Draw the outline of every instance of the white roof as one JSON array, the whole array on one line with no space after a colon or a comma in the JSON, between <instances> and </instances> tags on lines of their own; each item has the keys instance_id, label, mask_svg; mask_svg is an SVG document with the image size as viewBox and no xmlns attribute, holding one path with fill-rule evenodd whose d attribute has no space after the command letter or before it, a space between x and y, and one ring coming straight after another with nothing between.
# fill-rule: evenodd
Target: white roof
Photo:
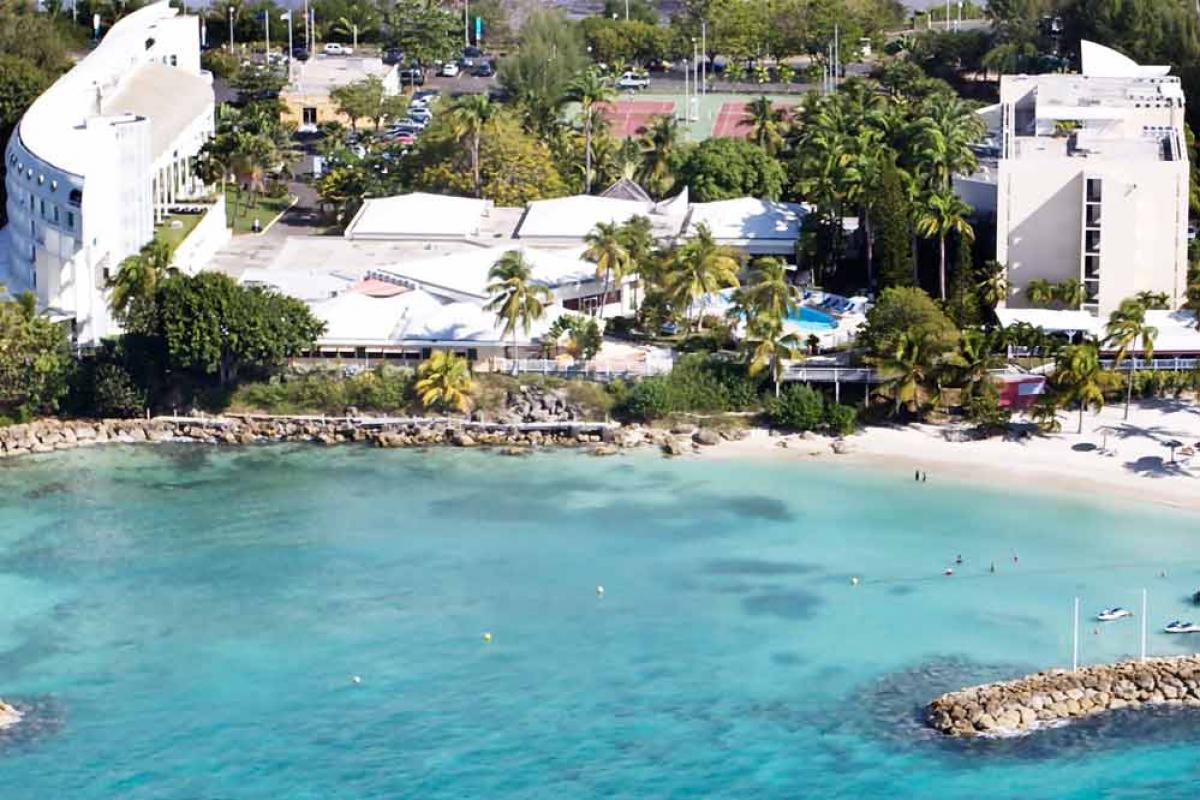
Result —
<instances>
[{"instance_id":1,"label":"white roof","mask_svg":"<svg viewBox=\"0 0 1200 800\"><path fill-rule=\"evenodd\" d=\"M488 273L494 264L507 252L515 250L521 252L530 265L533 281L549 287L594 280L596 266L582 258L582 249L560 250L543 250L516 245L458 252L400 262L381 268L376 271L415 287L447 298L486 300L488 296L486 288L489 282Z\"/></svg>"},{"instance_id":2,"label":"white roof","mask_svg":"<svg viewBox=\"0 0 1200 800\"><path fill-rule=\"evenodd\" d=\"M344 236L350 239L398 239L409 238L432 239L461 239L479 235L482 225L492 206L490 201L473 198L422 193L412 193L388 197L367 199L346 229Z\"/></svg>"},{"instance_id":3,"label":"white roof","mask_svg":"<svg viewBox=\"0 0 1200 800\"><path fill-rule=\"evenodd\" d=\"M1080 47L1082 74L1091 77L1159 77L1167 75L1170 71L1170 66L1142 66L1127 56L1111 48L1086 40L1081 40Z\"/></svg>"},{"instance_id":4,"label":"white roof","mask_svg":"<svg viewBox=\"0 0 1200 800\"><path fill-rule=\"evenodd\" d=\"M22 118L19 129L22 144L40 159L68 173L84 177L93 154L88 150L84 120L98 115L110 97L119 98L125 91L126 83L149 66L138 61L159 22L175 17L179 13L164 0L139 9L124 17L108 31L97 47L35 100ZM193 79L204 80L181 69L163 67L188 87L184 90L190 104L194 92ZM138 107L143 106L144 92L135 92ZM211 86L207 88L207 104L212 102ZM160 111L150 104L151 119ZM175 112L167 112L165 106L161 111L173 116ZM156 140L152 121L152 139Z\"/></svg>"},{"instance_id":5,"label":"white roof","mask_svg":"<svg viewBox=\"0 0 1200 800\"><path fill-rule=\"evenodd\" d=\"M714 236L720 240L751 240L774 239L793 240L798 237L801 223L807 212L803 205L746 197L706 203L692 204L685 235L693 235L700 224L706 224Z\"/></svg>"},{"instance_id":6,"label":"white roof","mask_svg":"<svg viewBox=\"0 0 1200 800\"><path fill-rule=\"evenodd\" d=\"M585 195L567 197L529 202L524 218L514 235L519 238L582 239L600 223L623 223L637 215L648 216L654 225L670 235L675 235L682 224L687 208L686 196L681 206L672 198L658 203Z\"/></svg>"},{"instance_id":7,"label":"white roof","mask_svg":"<svg viewBox=\"0 0 1200 800\"><path fill-rule=\"evenodd\" d=\"M417 289L392 297L378 298L352 291L332 299L309 304L313 313L328 326L319 343L327 345L350 344L358 345L396 343L414 341L497 342L511 341L511 337L505 336L494 312L485 310L482 303L472 302L441 303L433 294ZM559 305L547 307L545 317L533 324L528 338L519 328L517 333L518 343L542 335L557 316L565 312Z\"/></svg>"},{"instance_id":8,"label":"white roof","mask_svg":"<svg viewBox=\"0 0 1200 800\"><path fill-rule=\"evenodd\" d=\"M244 270L238 277L243 284L265 286L286 295L306 301L316 301L330 298L350 289L357 278L351 275L326 270L310 269L271 269L252 267Z\"/></svg>"},{"instance_id":9,"label":"white roof","mask_svg":"<svg viewBox=\"0 0 1200 800\"><path fill-rule=\"evenodd\" d=\"M1004 327L1021 322L1050 331L1072 332L1081 331L1097 338L1104 338L1107 320L1081 310L1023 309L1005 309L998 308L995 313ZM1146 312L1146 323L1158 329L1154 350L1159 353L1200 353L1200 331L1195 328L1196 320L1192 312L1180 311L1150 310Z\"/></svg>"},{"instance_id":10,"label":"white roof","mask_svg":"<svg viewBox=\"0 0 1200 800\"><path fill-rule=\"evenodd\" d=\"M157 63L148 63L140 67L122 83L116 94L104 100L102 110L105 115L131 114L149 119L151 131L151 161L158 160L198 117L212 109L213 93L210 82L206 79L176 68Z\"/></svg>"}]
</instances>

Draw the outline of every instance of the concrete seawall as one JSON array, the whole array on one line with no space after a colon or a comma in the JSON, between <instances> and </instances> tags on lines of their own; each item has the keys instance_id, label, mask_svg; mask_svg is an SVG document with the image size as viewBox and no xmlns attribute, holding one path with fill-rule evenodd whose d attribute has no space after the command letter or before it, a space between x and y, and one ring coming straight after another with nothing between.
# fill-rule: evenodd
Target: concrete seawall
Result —
<instances>
[{"instance_id":1,"label":"concrete seawall","mask_svg":"<svg viewBox=\"0 0 1200 800\"><path fill-rule=\"evenodd\" d=\"M1077 671L1051 670L1011 681L986 684L948 693L932 701L926 708L926 721L934 729L948 735L962 737L1011 735L1070 720L1125 708L1158 704L1200 707L1200 654L1084 667Z\"/></svg>"}]
</instances>

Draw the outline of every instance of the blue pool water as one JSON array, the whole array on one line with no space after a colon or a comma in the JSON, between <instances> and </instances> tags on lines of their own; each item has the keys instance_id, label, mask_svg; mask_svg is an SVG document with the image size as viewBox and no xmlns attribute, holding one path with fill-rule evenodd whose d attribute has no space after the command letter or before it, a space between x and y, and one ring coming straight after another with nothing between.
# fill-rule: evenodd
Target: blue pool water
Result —
<instances>
[{"instance_id":1,"label":"blue pool water","mask_svg":"<svg viewBox=\"0 0 1200 800\"><path fill-rule=\"evenodd\" d=\"M812 307L801 305L788 314L788 319L798 324L803 329L817 332L831 330L838 327L837 321L833 316Z\"/></svg>"},{"instance_id":2,"label":"blue pool water","mask_svg":"<svg viewBox=\"0 0 1200 800\"><path fill-rule=\"evenodd\" d=\"M1187 613L1186 596L1200 584L1195 517L1150 507L965 487L935 474L915 485L909 472L855 470L829 462L665 461L649 454L603 460L562 452L516 460L477 452L271 447L231 450L169 445L77 451L2 465L0 478L0 694L28 711L28 722L0 735L0 777L5 798L808 798L1194 797L1200 789L1200 716L1183 712L1119 715L1021 739L958 745L935 739L913 722L916 707L945 688L1069 661L1072 597L1089 609L1135 603L1146 585L1155 624ZM1136 649L1136 624L1117 623L1081 637L1083 661L1112 659ZM1186 638L1151 634L1154 652L1180 652ZM939 573L960 552L967 561L953 579Z\"/></svg>"}]
</instances>

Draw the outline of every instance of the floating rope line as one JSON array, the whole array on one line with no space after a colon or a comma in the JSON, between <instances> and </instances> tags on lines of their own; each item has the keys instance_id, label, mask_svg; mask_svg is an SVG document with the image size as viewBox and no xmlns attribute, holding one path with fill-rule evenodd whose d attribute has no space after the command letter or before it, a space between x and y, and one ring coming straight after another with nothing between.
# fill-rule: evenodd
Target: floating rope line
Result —
<instances>
[{"instance_id":1,"label":"floating rope line","mask_svg":"<svg viewBox=\"0 0 1200 800\"><path fill-rule=\"evenodd\" d=\"M873 578L860 574L850 577L849 586L882 586L915 583L934 582L945 582L951 580L970 580L997 579L1014 575L1037 576L1067 575L1100 571L1124 571L1145 569L1154 572L1154 577L1161 578L1167 576L1162 569L1162 562L1126 562L1055 568L1026 568L1020 565L1012 566L1007 570L1002 569L998 562L995 573L986 568L978 572L960 573L961 565L953 565L956 570L952 576L939 572L918 576L897 576ZM1200 560L1194 561L1172 561L1171 566L1175 569L1194 567L1200 568Z\"/></svg>"}]
</instances>

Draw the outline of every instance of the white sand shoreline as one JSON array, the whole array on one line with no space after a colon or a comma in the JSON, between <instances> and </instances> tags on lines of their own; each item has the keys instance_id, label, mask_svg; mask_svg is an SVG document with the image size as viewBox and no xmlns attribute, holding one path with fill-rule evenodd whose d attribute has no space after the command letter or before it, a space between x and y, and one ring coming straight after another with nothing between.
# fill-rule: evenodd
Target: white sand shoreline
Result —
<instances>
[{"instance_id":1,"label":"white sand shoreline","mask_svg":"<svg viewBox=\"0 0 1200 800\"><path fill-rule=\"evenodd\" d=\"M1181 455L1172 465L1170 448L1164 443L1174 440L1193 446L1200 442L1200 405L1182 401L1149 402L1131 407L1128 421L1123 419L1123 406L1107 407L1099 415L1085 414L1083 434L1076 434L1078 413L1061 414L1064 432L1014 441L995 438L979 441L952 441L947 438L958 426L915 424L903 426L871 426L846 439L849 453L834 454L829 437L772 436L763 430L755 430L745 439L702 450L704 458L758 457L785 460L832 459L841 464L893 469L911 474L915 470L924 470L932 481L996 485L1063 491L1078 495L1097 494L1106 499L1133 500L1200 512L1200 447L1188 463ZM1103 446L1112 454L1100 453Z\"/></svg>"}]
</instances>

